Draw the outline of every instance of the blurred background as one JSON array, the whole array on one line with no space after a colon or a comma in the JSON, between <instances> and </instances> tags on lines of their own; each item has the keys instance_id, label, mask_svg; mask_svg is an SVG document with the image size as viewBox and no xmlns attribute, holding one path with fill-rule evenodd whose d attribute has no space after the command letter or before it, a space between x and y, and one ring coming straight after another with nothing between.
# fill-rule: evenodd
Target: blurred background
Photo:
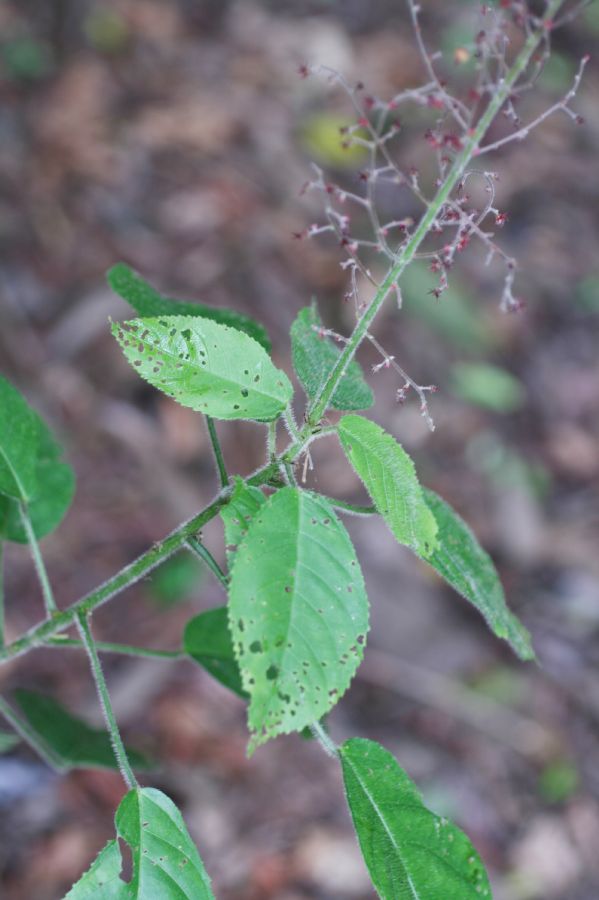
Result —
<instances>
[{"instance_id":1,"label":"blurred background","mask_svg":"<svg viewBox=\"0 0 599 900\"><path fill-rule=\"evenodd\" d=\"M106 288L104 272L123 259L171 296L241 309L267 325L276 361L291 374L288 329L299 309L316 294L327 326L348 331L352 316L341 300L347 283L333 242L294 241L291 235L319 217L316 197L299 197L313 158L343 184L357 186L361 155L339 149L339 127L350 113L347 101L322 78L298 79L299 63L324 62L383 96L420 82L423 74L402 3L397 0L271 0L52 0L0 3L0 120L1 366L61 435L79 480L75 501L60 529L42 545L61 607L97 585L211 499L216 485L207 437L199 417L151 389L136 377L109 334L108 319L128 316L127 306ZM438 430L430 434L413 400L397 407L392 371L372 377L378 400L372 413L413 455L422 481L446 497L467 519L498 564L511 605L531 630L541 665L523 665L487 631L483 619L395 541L381 521L349 520L368 584L374 622L363 667L329 722L336 741L356 734L381 741L417 781L432 809L452 817L467 831L489 867L497 900L594 900L599 894L599 558L599 266L597 65L591 62L575 106L587 123L579 128L563 115L554 116L526 141L495 154L499 208L510 216L500 241L520 262L516 293L527 302L524 314L505 316L498 309L503 274L474 246L462 256L440 301L429 294L434 277L416 266L405 279L405 311L389 308L374 329L417 381L440 386L430 405ZM374 896L351 830L337 767L315 745L296 736L274 740L247 761L244 705L192 663L140 661L104 657L119 720L128 741L162 761L148 780L179 802L221 900L367 900ZM124 791L117 773L81 770L59 778L21 745L0 756L0 895L7 900L58 900L113 833L113 813ZM94 620L98 638L177 648L184 624L194 613L224 602L220 588L191 557L179 556L100 611ZM22 686L45 691L96 726L102 722L85 660L77 650L38 650L0 670L1 690ZM599 5L596 1L555 36L555 54L520 114L531 117L567 92L582 54L596 50ZM479 26L475 3L422 3L426 41L443 49L442 70L466 91L470 63L457 64ZM39 618L41 601L25 547L7 549L8 638L14 637ZM250 423L218 425L230 471L247 473L263 460L264 428ZM313 481L320 490L361 502L357 481L330 441L318 447ZM408 115L401 159L431 178L422 119ZM204 532L207 543L222 561L222 534L216 521Z\"/></svg>"}]
</instances>

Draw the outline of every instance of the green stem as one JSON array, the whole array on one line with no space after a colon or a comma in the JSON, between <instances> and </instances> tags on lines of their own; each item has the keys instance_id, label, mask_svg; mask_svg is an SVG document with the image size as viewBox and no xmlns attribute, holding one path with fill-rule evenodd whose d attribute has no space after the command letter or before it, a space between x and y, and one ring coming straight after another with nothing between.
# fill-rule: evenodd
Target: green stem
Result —
<instances>
[{"instance_id":1,"label":"green stem","mask_svg":"<svg viewBox=\"0 0 599 900\"><path fill-rule=\"evenodd\" d=\"M28 722L20 717L8 703L0 696L0 714L7 720L14 730L51 768L61 771L64 767L60 758L54 752L33 729Z\"/></svg>"},{"instance_id":2,"label":"green stem","mask_svg":"<svg viewBox=\"0 0 599 900\"><path fill-rule=\"evenodd\" d=\"M205 418L219 476L221 487L227 487L230 480L227 471L221 446L218 437L213 417L207 416Z\"/></svg>"},{"instance_id":3,"label":"green stem","mask_svg":"<svg viewBox=\"0 0 599 900\"><path fill-rule=\"evenodd\" d=\"M375 506L371 505L357 505L325 495L320 495L326 498L333 507L352 514L362 516L370 516L379 513Z\"/></svg>"},{"instance_id":4,"label":"green stem","mask_svg":"<svg viewBox=\"0 0 599 900\"><path fill-rule=\"evenodd\" d=\"M308 419L311 424L319 423L339 383L387 296L406 268L412 261L447 199L464 174L488 128L509 96L514 84L527 67L545 31L545 24L551 21L564 0L552 0L547 8L541 28L530 34L477 124L467 138L463 149L456 158L443 183L421 219L414 233L396 263L392 265L370 304L361 317L339 356L327 380L311 407Z\"/></svg>"},{"instance_id":5,"label":"green stem","mask_svg":"<svg viewBox=\"0 0 599 900\"><path fill-rule=\"evenodd\" d=\"M222 506L227 503L231 490L224 491L207 507L194 517L174 530L169 536L149 549L136 560L118 572L111 578L64 610L59 612L51 619L38 624L12 643L0 651L0 662L21 655L33 647L42 645L53 635L65 630L74 623L79 613L89 613L147 575L151 570L184 547L189 537L194 535L209 521L217 515Z\"/></svg>"},{"instance_id":6,"label":"green stem","mask_svg":"<svg viewBox=\"0 0 599 900\"><path fill-rule=\"evenodd\" d=\"M2 541L0 541L0 650L5 646L5 619L4 596L4 545Z\"/></svg>"},{"instance_id":7,"label":"green stem","mask_svg":"<svg viewBox=\"0 0 599 900\"><path fill-rule=\"evenodd\" d=\"M84 646L87 651L93 676L107 727L110 735L113 748L119 769L129 790L138 787L137 780L129 761L118 727L100 661L87 616L80 612L77 616L77 624Z\"/></svg>"},{"instance_id":8,"label":"green stem","mask_svg":"<svg viewBox=\"0 0 599 900\"><path fill-rule=\"evenodd\" d=\"M26 535L42 591L47 617L50 618L58 611L44 561L28 513L24 504L20 502L19 507L21 519Z\"/></svg>"},{"instance_id":9,"label":"green stem","mask_svg":"<svg viewBox=\"0 0 599 900\"><path fill-rule=\"evenodd\" d=\"M269 423L268 422L267 441L267 451L268 461L271 462L276 458L276 453L277 420L276 419Z\"/></svg>"},{"instance_id":10,"label":"green stem","mask_svg":"<svg viewBox=\"0 0 599 900\"><path fill-rule=\"evenodd\" d=\"M228 588L228 579L212 555L207 549L196 537L193 536L188 538L186 543L188 548L203 561L227 591Z\"/></svg>"},{"instance_id":11,"label":"green stem","mask_svg":"<svg viewBox=\"0 0 599 900\"><path fill-rule=\"evenodd\" d=\"M313 735L318 741L327 754L328 755L334 757L338 755L338 749L337 747L326 731L319 722L312 722L309 727Z\"/></svg>"},{"instance_id":12,"label":"green stem","mask_svg":"<svg viewBox=\"0 0 599 900\"><path fill-rule=\"evenodd\" d=\"M117 643L95 641L96 648L99 652L119 654L129 656L169 660L177 660L186 658L186 654L178 650L165 650L140 647ZM66 648L84 649L84 645L81 640L74 639L61 635L55 635L49 638L45 646L49 648L57 648L68 647Z\"/></svg>"}]
</instances>

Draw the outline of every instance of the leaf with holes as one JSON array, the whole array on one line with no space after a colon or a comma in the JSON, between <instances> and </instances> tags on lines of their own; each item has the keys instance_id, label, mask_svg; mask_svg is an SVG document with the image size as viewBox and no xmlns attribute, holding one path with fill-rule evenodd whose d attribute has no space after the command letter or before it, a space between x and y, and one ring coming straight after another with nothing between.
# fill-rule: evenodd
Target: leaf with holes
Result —
<instances>
[{"instance_id":1,"label":"leaf with holes","mask_svg":"<svg viewBox=\"0 0 599 900\"><path fill-rule=\"evenodd\" d=\"M376 742L362 739L350 739L339 749L347 799L362 853L375 887L382 900L483 900L492 898L489 880L480 858L466 835L448 820L437 816L424 806L419 791L391 754Z\"/></svg>"},{"instance_id":2,"label":"leaf with holes","mask_svg":"<svg viewBox=\"0 0 599 900\"><path fill-rule=\"evenodd\" d=\"M115 769L117 764L108 732L90 727L87 723L73 716L52 698L29 690L17 689L14 694L23 716L41 744L47 748L57 768L62 770L87 767ZM132 764L137 768L149 768L148 760L136 751L128 749L128 754Z\"/></svg>"},{"instance_id":3,"label":"leaf with holes","mask_svg":"<svg viewBox=\"0 0 599 900\"><path fill-rule=\"evenodd\" d=\"M408 546L424 558L428 558L436 545L437 523L426 503L412 460L397 441L374 422L360 416L349 415L341 419L338 428L339 438L346 456L368 491L378 511L384 518L398 542Z\"/></svg>"},{"instance_id":4,"label":"leaf with holes","mask_svg":"<svg viewBox=\"0 0 599 900\"><path fill-rule=\"evenodd\" d=\"M235 655L228 620L227 608L224 606L203 612L190 620L185 627L183 639L184 652L199 664L225 686L242 698L247 699L248 695L243 689L239 668Z\"/></svg>"},{"instance_id":5,"label":"leaf with holes","mask_svg":"<svg viewBox=\"0 0 599 900\"><path fill-rule=\"evenodd\" d=\"M513 613L508 609L499 576L491 559L466 523L444 500L431 490L424 489L424 497L437 522L438 528L438 545L426 560L455 590L468 600L480 611L495 634L507 640L516 654L525 660L535 659L535 655L528 632Z\"/></svg>"},{"instance_id":6,"label":"leaf with holes","mask_svg":"<svg viewBox=\"0 0 599 900\"><path fill-rule=\"evenodd\" d=\"M318 331L322 324L316 305L314 303L300 311L291 328L291 336L293 367L310 401L315 399L337 361L341 351L326 337L319 336ZM330 402L331 407L338 410L349 410L366 409L373 404L373 393L364 379L362 371L358 363L352 360L348 366Z\"/></svg>"},{"instance_id":7,"label":"leaf with holes","mask_svg":"<svg viewBox=\"0 0 599 900\"><path fill-rule=\"evenodd\" d=\"M281 414L292 397L292 387L285 373L276 369L263 348L244 333L209 320L178 316L136 319L123 323L113 323L112 330L130 363L143 378L181 404L219 419L249 419L270 422Z\"/></svg>"},{"instance_id":8,"label":"leaf with holes","mask_svg":"<svg viewBox=\"0 0 599 900\"><path fill-rule=\"evenodd\" d=\"M244 537L255 514L266 501L266 497L260 489L255 487L246 485L241 478L236 477L234 489L228 502L221 510L220 514L224 525L226 549L229 566L231 565L238 546Z\"/></svg>"},{"instance_id":9,"label":"leaf with holes","mask_svg":"<svg viewBox=\"0 0 599 900\"><path fill-rule=\"evenodd\" d=\"M197 850L190 837L181 814L173 802L159 790L152 788L138 788L130 791L120 803L115 818L116 835L129 846L132 855L133 869L131 880L126 883L121 877L123 861L117 839L109 841L90 868L67 894L63 900L214 900L209 878Z\"/></svg>"},{"instance_id":10,"label":"leaf with holes","mask_svg":"<svg viewBox=\"0 0 599 900\"><path fill-rule=\"evenodd\" d=\"M37 485L37 470L36 465L39 442L39 418L23 397L8 380L0 376L0 492L18 501L26 502L34 495Z\"/></svg>"},{"instance_id":11,"label":"leaf with holes","mask_svg":"<svg viewBox=\"0 0 599 900\"><path fill-rule=\"evenodd\" d=\"M39 540L55 529L62 520L72 501L75 488L75 477L71 466L62 459L62 451L48 428L38 414L33 413L37 421L38 443L35 463L36 479L36 486L27 506L27 511L35 535ZM26 544L27 538L20 515L18 501L6 496L0 496L0 538Z\"/></svg>"},{"instance_id":12,"label":"leaf with holes","mask_svg":"<svg viewBox=\"0 0 599 900\"><path fill-rule=\"evenodd\" d=\"M245 333L261 344L268 354L271 350L271 342L264 327L249 317L234 310L210 307L202 304L176 300L162 295L129 266L121 262L112 267L107 273L107 279L111 289L131 305L140 316L147 317L178 315L199 317L232 327Z\"/></svg>"},{"instance_id":13,"label":"leaf with holes","mask_svg":"<svg viewBox=\"0 0 599 900\"><path fill-rule=\"evenodd\" d=\"M368 604L362 574L349 535L326 500L306 491L285 487L270 497L258 512L236 554L232 570L229 594L229 617L236 656L239 663L244 688L250 696L248 722L252 736L250 751L273 736L299 730L321 717L332 708L347 688L361 660L368 626Z\"/></svg>"}]
</instances>

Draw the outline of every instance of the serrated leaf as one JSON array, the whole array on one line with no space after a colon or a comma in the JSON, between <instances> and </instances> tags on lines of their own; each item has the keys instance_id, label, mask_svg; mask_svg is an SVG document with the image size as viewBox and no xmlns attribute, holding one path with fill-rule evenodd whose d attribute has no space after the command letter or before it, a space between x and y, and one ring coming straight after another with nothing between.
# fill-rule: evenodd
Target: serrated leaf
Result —
<instances>
[{"instance_id":1,"label":"serrated leaf","mask_svg":"<svg viewBox=\"0 0 599 900\"><path fill-rule=\"evenodd\" d=\"M55 529L62 520L72 501L75 489L75 477L71 466L62 459L62 450L41 418L34 412L38 429L38 446L36 458L36 487L32 496L27 504L27 510L34 533L39 540ZM17 543L27 543L27 537L22 522L17 501L5 496L0 496L0 537Z\"/></svg>"},{"instance_id":2,"label":"serrated leaf","mask_svg":"<svg viewBox=\"0 0 599 900\"><path fill-rule=\"evenodd\" d=\"M203 612L189 621L184 629L183 646L185 652L225 686L244 699L249 696L243 689L239 668L235 655L229 626L227 608L224 606Z\"/></svg>"},{"instance_id":3,"label":"serrated leaf","mask_svg":"<svg viewBox=\"0 0 599 900\"><path fill-rule=\"evenodd\" d=\"M90 727L87 723L75 717L52 698L29 690L18 689L13 693L23 716L37 736L41 744L47 746L60 769L81 768L118 768L108 732ZM133 750L127 749L128 755L133 766L140 768L148 768L148 761L140 754Z\"/></svg>"},{"instance_id":4,"label":"serrated leaf","mask_svg":"<svg viewBox=\"0 0 599 900\"><path fill-rule=\"evenodd\" d=\"M499 576L491 559L466 523L444 500L431 490L424 489L424 497L438 524L437 546L425 560L459 593L474 605L483 615L492 631L499 637L506 639L519 657L526 660L535 658L528 631L508 608Z\"/></svg>"},{"instance_id":5,"label":"serrated leaf","mask_svg":"<svg viewBox=\"0 0 599 900\"><path fill-rule=\"evenodd\" d=\"M248 723L252 736L250 750L276 735L300 730L328 712L346 690L361 660L368 626L368 604L362 574L349 535L326 500L306 491L285 487L270 497L257 513L235 556L229 590L229 618L236 656L241 670L243 686L250 696Z\"/></svg>"},{"instance_id":6,"label":"serrated leaf","mask_svg":"<svg viewBox=\"0 0 599 900\"><path fill-rule=\"evenodd\" d=\"M362 739L350 739L339 749L348 803L364 859L381 900L491 900L491 890L488 877L479 856L466 835L447 819L439 817L426 808L416 787L391 754L376 742Z\"/></svg>"},{"instance_id":7,"label":"serrated leaf","mask_svg":"<svg viewBox=\"0 0 599 900\"><path fill-rule=\"evenodd\" d=\"M149 317L177 315L192 316L211 320L231 327L246 333L260 344L268 354L271 350L271 343L265 328L260 324L246 315L233 310L210 307L202 304L181 301L164 296L143 279L137 272L121 261L107 272L107 279L111 288L134 308L140 317Z\"/></svg>"},{"instance_id":8,"label":"serrated leaf","mask_svg":"<svg viewBox=\"0 0 599 900\"><path fill-rule=\"evenodd\" d=\"M314 329L321 327L322 323L316 305L315 304L300 311L291 328L291 336L293 367L310 401L315 399L337 361L341 351L328 338L321 338ZM365 382L361 368L356 361L352 360L331 399L330 406L338 410L352 410L365 409L371 406L374 398L369 385Z\"/></svg>"},{"instance_id":9,"label":"serrated leaf","mask_svg":"<svg viewBox=\"0 0 599 900\"><path fill-rule=\"evenodd\" d=\"M6 378L0 376L0 492L19 501L27 502L34 493L37 485L36 463L38 447L38 417L22 396Z\"/></svg>"},{"instance_id":10,"label":"serrated leaf","mask_svg":"<svg viewBox=\"0 0 599 900\"><path fill-rule=\"evenodd\" d=\"M113 324L112 331L129 362L144 379L183 405L219 419L250 419L270 422L281 414L291 399L292 386L284 372L276 369L263 348L249 336L235 329L208 320L184 316L157 317Z\"/></svg>"},{"instance_id":11,"label":"serrated leaf","mask_svg":"<svg viewBox=\"0 0 599 900\"><path fill-rule=\"evenodd\" d=\"M238 546L244 537L255 514L266 501L266 497L260 489L246 484L243 480L237 477L234 488L229 501L221 510L220 514L224 525L227 559L230 567Z\"/></svg>"},{"instance_id":12,"label":"serrated leaf","mask_svg":"<svg viewBox=\"0 0 599 900\"><path fill-rule=\"evenodd\" d=\"M364 484L378 511L384 518L398 542L406 545L424 558L428 558L436 545L437 525L434 517L427 505L412 460L398 442L375 423L363 417L350 415L342 417L338 426L338 434L343 449L350 463Z\"/></svg>"},{"instance_id":13,"label":"serrated leaf","mask_svg":"<svg viewBox=\"0 0 599 900\"><path fill-rule=\"evenodd\" d=\"M116 840L109 841L90 868L67 894L63 900L214 900L209 879L197 850L191 839L179 810L165 794L153 788L137 788L126 794L117 811L115 821L117 835L129 845L133 862L133 874L130 882L123 881L120 876L123 865L120 848Z\"/></svg>"}]
</instances>

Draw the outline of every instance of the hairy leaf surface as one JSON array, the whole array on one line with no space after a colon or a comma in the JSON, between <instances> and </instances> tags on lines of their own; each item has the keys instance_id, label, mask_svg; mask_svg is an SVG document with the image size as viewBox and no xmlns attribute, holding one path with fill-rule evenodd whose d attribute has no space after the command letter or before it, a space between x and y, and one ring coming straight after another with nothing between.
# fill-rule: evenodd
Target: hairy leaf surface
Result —
<instances>
[{"instance_id":1,"label":"hairy leaf surface","mask_svg":"<svg viewBox=\"0 0 599 900\"><path fill-rule=\"evenodd\" d=\"M143 378L181 404L219 419L251 419L259 421L269 421L278 417L286 407L292 395L292 387L285 373L275 368L265 351L257 342L240 331L208 320L183 316L169 316L157 318L136 319L123 323L113 323L112 330L130 363Z\"/></svg>"},{"instance_id":2,"label":"hairy leaf surface","mask_svg":"<svg viewBox=\"0 0 599 900\"><path fill-rule=\"evenodd\" d=\"M482 862L466 835L448 820L437 816L426 808L416 787L391 754L375 741L354 738L342 745L340 751L346 795L363 856L377 891L382 900L465 900L491 900L491 888Z\"/></svg>"},{"instance_id":3,"label":"hairy leaf surface","mask_svg":"<svg viewBox=\"0 0 599 900\"><path fill-rule=\"evenodd\" d=\"M197 850L191 839L179 810L165 794L153 788L132 789L122 800L115 817L116 835L128 844L132 854L133 870L130 882L125 882L120 875L123 865L118 840L111 840L100 853L90 868L67 894L64 900L214 900L209 879Z\"/></svg>"},{"instance_id":4,"label":"hairy leaf surface","mask_svg":"<svg viewBox=\"0 0 599 900\"><path fill-rule=\"evenodd\" d=\"M315 328L321 327L322 323L316 305L312 305L300 311L291 328L291 337L293 366L298 378L310 400L315 399L337 361L341 351L326 337L320 337ZM354 410L369 408L373 402L373 395L369 385L365 382L361 368L356 361L352 360L331 399L330 406L338 410Z\"/></svg>"},{"instance_id":5,"label":"hairy leaf surface","mask_svg":"<svg viewBox=\"0 0 599 900\"><path fill-rule=\"evenodd\" d=\"M121 262L112 267L107 274L108 283L112 289L132 306L141 317L151 317L171 315L194 316L211 320L244 332L262 345L266 352L271 352L271 343L264 327L253 319L234 310L211 307L202 304L182 301L164 296L154 288L129 266Z\"/></svg>"},{"instance_id":6,"label":"hairy leaf surface","mask_svg":"<svg viewBox=\"0 0 599 900\"><path fill-rule=\"evenodd\" d=\"M229 596L229 616L235 651L240 666L243 685L250 696L248 720L252 736L251 749L279 734L299 730L327 713L346 690L361 660L368 623L368 605L362 574L349 536L327 501L308 492L287 486L270 497L257 513L236 555L232 569Z\"/></svg>"},{"instance_id":7,"label":"hairy leaf surface","mask_svg":"<svg viewBox=\"0 0 599 900\"><path fill-rule=\"evenodd\" d=\"M241 697L247 699L247 694L243 689L238 663L235 657L228 619L227 607L223 606L203 612L190 620L184 629L183 646L186 653L225 686Z\"/></svg>"},{"instance_id":8,"label":"hairy leaf surface","mask_svg":"<svg viewBox=\"0 0 599 900\"><path fill-rule=\"evenodd\" d=\"M529 633L507 606L503 589L493 562L462 518L440 497L432 491L424 489L424 497L437 522L438 528L438 542L433 552L426 560L454 589L473 604L482 614L490 627L498 637L506 639L518 656L525 660L535 658Z\"/></svg>"},{"instance_id":9,"label":"hairy leaf surface","mask_svg":"<svg viewBox=\"0 0 599 900\"><path fill-rule=\"evenodd\" d=\"M424 558L428 558L436 545L437 525L434 517L427 505L412 460L397 441L374 422L360 416L349 415L342 418L338 427L339 438L346 456L368 491L378 511L384 518L398 542L408 546Z\"/></svg>"},{"instance_id":10,"label":"hairy leaf surface","mask_svg":"<svg viewBox=\"0 0 599 900\"><path fill-rule=\"evenodd\" d=\"M29 690L18 689L13 693L23 716L42 744L48 748L58 767L64 769L89 767L100 768L118 768L108 732L90 727L87 723L75 717L52 698ZM140 754L135 751L127 749L132 765L138 768L148 768L148 761Z\"/></svg>"},{"instance_id":11,"label":"hairy leaf surface","mask_svg":"<svg viewBox=\"0 0 599 900\"><path fill-rule=\"evenodd\" d=\"M236 551L247 531L255 514L266 501L266 497L260 489L255 487L246 485L241 478L236 478L235 486L229 501L221 510L220 514L224 525L226 549L229 566L231 565Z\"/></svg>"}]
</instances>

